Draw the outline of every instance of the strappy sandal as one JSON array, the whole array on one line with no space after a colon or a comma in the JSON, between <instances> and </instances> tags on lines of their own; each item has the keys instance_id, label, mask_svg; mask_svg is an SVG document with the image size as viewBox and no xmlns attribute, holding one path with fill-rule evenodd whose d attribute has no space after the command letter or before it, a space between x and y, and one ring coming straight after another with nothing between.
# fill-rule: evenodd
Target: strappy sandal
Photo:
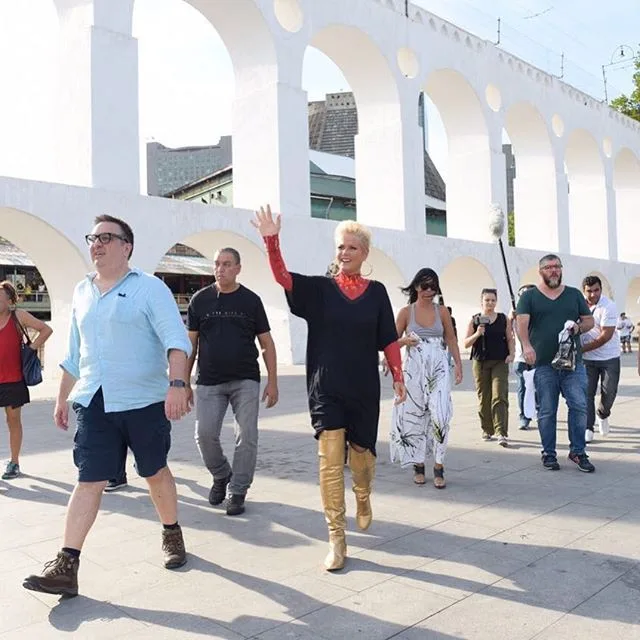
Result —
<instances>
[{"instance_id":1,"label":"strappy sandal","mask_svg":"<svg viewBox=\"0 0 640 640\"><path fill-rule=\"evenodd\" d=\"M446 482L444 478L444 467L438 468L434 467L433 471L434 475L433 481L435 488L440 489L444 489L446 486Z\"/></svg>"},{"instance_id":2,"label":"strappy sandal","mask_svg":"<svg viewBox=\"0 0 640 640\"><path fill-rule=\"evenodd\" d=\"M425 465L414 465L414 476L413 480L415 484L422 485L426 484L425 471Z\"/></svg>"}]
</instances>

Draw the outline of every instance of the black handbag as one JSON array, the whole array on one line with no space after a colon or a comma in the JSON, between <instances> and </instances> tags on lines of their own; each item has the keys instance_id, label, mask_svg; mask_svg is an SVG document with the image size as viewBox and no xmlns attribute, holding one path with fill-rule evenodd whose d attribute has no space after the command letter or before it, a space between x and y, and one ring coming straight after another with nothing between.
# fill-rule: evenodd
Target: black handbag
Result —
<instances>
[{"instance_id":1,"label":"black handbag","mask_svg":"<svg viewBox=\"0 0 640 640\"><path fill-rule=\"evenodd\" d=\"M36 386L42 382L42 367L41 362L36 351L31 348L32 341L25 329L19 321L15 312L12 314L15 323L21 335L21 359L23 376L26 386Z\"/></svg>"}]
</instances>

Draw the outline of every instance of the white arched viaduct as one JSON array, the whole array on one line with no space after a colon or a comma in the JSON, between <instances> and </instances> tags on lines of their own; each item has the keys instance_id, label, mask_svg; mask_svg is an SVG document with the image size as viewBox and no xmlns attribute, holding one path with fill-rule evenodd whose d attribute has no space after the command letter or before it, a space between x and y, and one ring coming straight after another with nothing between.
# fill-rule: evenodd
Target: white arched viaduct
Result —
<instances>
[{"instance_id":1,"label":"white arched viaduct","mask_svg":"<svg viewBox=\"0 0 640 640\"><path fill-rule=\"evenodd\" d=\"M508 299L499 256L488 232L487 213L492 202L507 206L502 131L507 130L518 162L515 190L516 248L507 250L515 287L529 275L542 252L559 252L566 266L566 281L574 284L591 271L603 274L620 305L632 299L640 276L640 244L632 238L640 202L640 125L587 95L464 30L402 0L184 0L211 22L228 48L236 80L233 108L234 209L139 196L138 47L132 31L135 0L51 0L57 9L61 38L55 181L47 183L0 177L0 233L30 253L51 289L57 330L49 350L57 355L67 334L62 328L74 283L88 267L83 238L95 214L107 212L129 219L137 233L135 263L152 271L169 246L184 240L208 256L220 244L236 244L245 256L244 279L262 294L269 310L282 362L301 361L304 336L299 324L291 321L281 294L271 282L261 244L248 222L251 210L266 201L285 214L283 244L290 268L323 274L331 257L333 223L310 218L309 193L307 96L301 85L304 54L309 46L322 50L342 69L355 95L359 117L356 157L358 219L374 227L374 275L390 288L395 305L401 304L396 289L423 265L442 271L447 303L460 310L462 326L486 271L487 286L497 283L505 307ZM441 114L449 142L446 239L425 235L422 135L418 125L418 95L425 90ZM470 271L467 290L461 284L464 270ZM9 154L31 153L30 149L10 149Z\"/></svg>"}]
</instances>

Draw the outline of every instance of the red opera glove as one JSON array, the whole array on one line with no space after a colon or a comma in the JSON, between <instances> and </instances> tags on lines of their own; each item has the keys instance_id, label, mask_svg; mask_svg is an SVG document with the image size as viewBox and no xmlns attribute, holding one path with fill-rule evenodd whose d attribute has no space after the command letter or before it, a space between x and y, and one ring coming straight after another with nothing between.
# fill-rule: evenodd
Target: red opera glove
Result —
<instances>
[{"instance_id":1,"label":"red opera glove","mask_svg":"<svg viewBox=\"0 0 640 640\"><path fill-rule=\"evenodd\" d=\"M271 235L264 238L269 260L269 263L276 282L282 286L288 292L292 291L293 285L292 275L288 272L281 252L278 235Z\"/></svg>"},{"instance_id":2,"label":"red opera glove","mask_svg":"<svg viewBox=\"0 0 640 640\"><path fill-rule=\"evenodd\" d=\"M385 347L384 352L385 357L394 382L404 382L400 347L396 340Z\"/></svg>"}]
</instances>

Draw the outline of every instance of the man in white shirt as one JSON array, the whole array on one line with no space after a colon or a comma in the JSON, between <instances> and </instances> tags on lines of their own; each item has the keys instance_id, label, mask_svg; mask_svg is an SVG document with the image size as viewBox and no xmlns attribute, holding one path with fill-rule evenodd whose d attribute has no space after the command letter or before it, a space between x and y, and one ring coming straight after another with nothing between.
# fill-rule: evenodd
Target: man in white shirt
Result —
<instances>
[{"instance_id":1,"label":"man in white shirt","mask_svg":"<svg viewBox=\"0 0 640 640\"><path fill-rule=\"evenodd\" d=\"M615 303L602 294L602 282L597 276L590 275L584 278L582 285L584 297L594 317L594 328L581 336L583 359L587 372L587 426L585 434L586 443L592 441L594 436L594 427L597 417L600 435L606 436L609 431L608 421L617 393L620 374L620 340L617 333L618 317ZM600 382L600 401L596 412L595 399L598 386Z\"/></svg>"},{"instance_id":2,"label":"man in white shirt","mask_svg":"<svg viewBox=\"0 0 640 640\"><path fill-rule=\"evenodd\" d=\"M634 330L634 323L626 316L625 312L621 312L617 327L618 333L622 349L622 353L631 353L631 337Z\"/></svg>"}]
</instances>

